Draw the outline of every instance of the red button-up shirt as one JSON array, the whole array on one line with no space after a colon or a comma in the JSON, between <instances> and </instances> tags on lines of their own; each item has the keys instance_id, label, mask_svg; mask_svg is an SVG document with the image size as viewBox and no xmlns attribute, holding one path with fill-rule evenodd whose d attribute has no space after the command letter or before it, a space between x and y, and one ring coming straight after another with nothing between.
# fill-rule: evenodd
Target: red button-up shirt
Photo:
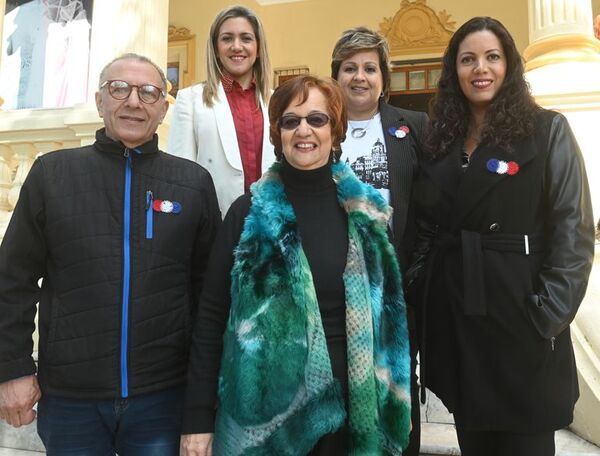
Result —
<instances>
[{"instance_id":1,"label":"red button-up shirt","mask_svg":"<svg viewBox=\"0 0 600 456\"><path fill-rule=\"evenodd\" d=\"M260 106L257 106L255 93L256 85L254 78L248 89L244 89L228 75L223 75L222 82L233 118L240 152L244 176L244 191L248 192L251 184L259 179L262 174L261 168L264 124L263 115Z\"/></svg>"}]
</instances>

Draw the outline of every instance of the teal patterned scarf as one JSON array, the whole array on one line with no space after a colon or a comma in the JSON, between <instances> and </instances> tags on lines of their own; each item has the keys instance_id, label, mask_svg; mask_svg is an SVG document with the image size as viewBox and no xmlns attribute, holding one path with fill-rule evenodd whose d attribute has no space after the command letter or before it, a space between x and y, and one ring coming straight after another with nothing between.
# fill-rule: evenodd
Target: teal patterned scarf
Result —
<instances>
[{"instance_id":1,"label":"teal patterned scarf","mask_svg":"<svg viewBox=\"0 0 600 456\"><path fill-rule=\"evenodd\" d=\"M276 163L252 189L252 205L237 248L232 273L232 306L225 334L219 386L219 400L214 445L215 455L306 455L323 435L337 431L346 421L349 438L349 455L399 455L407 445L410 428L410 360L405 307L398 264L386 231L391 209L375 189L359 181L347 165L340 163L331 166L340 204L348 213L349 245L344 280L346 300L346 325L348 352L349 409L347 416L338 382L333 377L311 272L302 248L293 210L286 198L279 174L281 164Z\"/></svg>"}]
</instances>

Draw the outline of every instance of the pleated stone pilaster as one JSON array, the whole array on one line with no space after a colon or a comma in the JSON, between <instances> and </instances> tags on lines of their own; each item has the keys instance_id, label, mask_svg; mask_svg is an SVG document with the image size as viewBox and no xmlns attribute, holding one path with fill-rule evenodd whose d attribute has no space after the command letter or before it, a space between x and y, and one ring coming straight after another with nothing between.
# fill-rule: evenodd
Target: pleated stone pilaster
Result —
<instances>
[{"instance_id":1,"label":"pleated stone pilaster","mask_svg":"<svg viewBox=\"0 0 600 456\"><path fill-rule=\"evenodd\" d=\"M537 102L544 107L560 111L567 117L581 149L587 170L594 210L594 220L597 224L600 214L600 156L598 149L597 129L600 116L600 41L593 36L592 9L591 0L529 0L529 27L530 43L524 52L528 80ZM581 395L576 407L572 429L584 438L600 446L600 335L597 330L600 323L600 309L597 305L600 295L600 274L592 272L586 296L571 327L574 349L578 366L578 373ZM600 264L600 253L596 253L596 272Z\"/></svg>"}]
</instances>

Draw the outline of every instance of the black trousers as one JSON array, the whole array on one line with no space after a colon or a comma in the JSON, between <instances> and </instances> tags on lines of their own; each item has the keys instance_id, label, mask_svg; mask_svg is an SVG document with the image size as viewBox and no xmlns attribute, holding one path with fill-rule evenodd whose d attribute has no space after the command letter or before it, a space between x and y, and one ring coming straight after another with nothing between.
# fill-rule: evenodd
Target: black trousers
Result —
<instances>
[{"instance_id":1,"label":"black trousers","mask_svg":"<svg viewBox=\"0 0 600 456\"><path fill-rule=\"evenodd\" d=\"M419 392L419 386L417 381L416 368L417 370L416 359L416 342L412 342L417 338L411 336L411 417L412 428L409 438L409 446L402 452L403 456L419 456L420 447L421 427Z\"/></svg>"},{"instance_id":2,"label":"black trousers","mask_svg":"<svg viewBox=\"0 0 600 456\"><path fill-rule=\"evenodd\" d=\"M456 429L462 456L554 456L555 452L554 431L549 432L528 434L508 432L490 431L466 431L457 424Z\"/></svg>"}]
</instances>

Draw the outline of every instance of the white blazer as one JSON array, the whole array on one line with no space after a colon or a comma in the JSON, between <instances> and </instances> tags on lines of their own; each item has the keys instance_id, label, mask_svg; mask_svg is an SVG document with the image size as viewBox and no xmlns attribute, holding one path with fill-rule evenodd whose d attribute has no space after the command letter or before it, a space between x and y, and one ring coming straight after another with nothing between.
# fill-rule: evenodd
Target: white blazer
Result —
<instances>
[{"instance_id":1,"label":"white blazer","mask_svg":"<svg viewBox=\"0 0 600 456\"><path fill-rule=\"evenodd\" d=\"M233 118L223 86L219 82L218 91L218 100L211 109L204 105L202 97L204 83L179 90L171 119L168 144L168 153L195 161L208 170L213 179L222 216L224 217L232 202L244 192L244 177L240 153ZM264 122L261 172L265 172L275 159L273 147L269 138L269 125L267 109L261 99L261 106Z\"/></svg>"}]
</instances>

